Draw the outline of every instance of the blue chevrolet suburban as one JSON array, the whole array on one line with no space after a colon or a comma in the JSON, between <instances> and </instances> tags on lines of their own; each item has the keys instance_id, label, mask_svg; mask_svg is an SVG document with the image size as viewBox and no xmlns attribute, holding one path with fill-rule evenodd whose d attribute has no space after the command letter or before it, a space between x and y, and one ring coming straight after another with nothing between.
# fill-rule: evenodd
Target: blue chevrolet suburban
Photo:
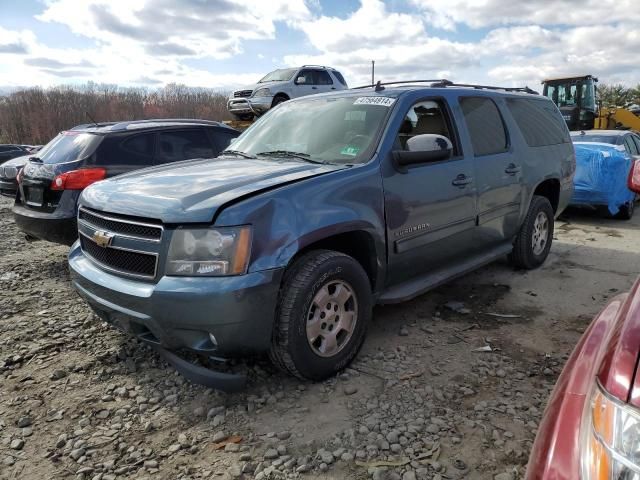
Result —
<instances>
[{"instance_id":1,"label":"blue chevrolet suburban","mask_svg":"<svg viewBox=\"0 0 640 480\"><path fill-rule=\"evenodd\" d=\"M570 200L576 159L565 121L552 101L529 90L459 85L444 80L371 86L291 100L268 112L232 143L218 158L192 160L146 169L97 183L84 190L79 202L78 225L79 240L68 255L74 287L102 319L152 345L192 380L230 391L241 387L243 378L190 364L174 353L180 349L220 358L267 351L276 364L297 377L319 380L335 374L351 362L362 345L374 304L405 301L507 254L517 268L533 269L544 263L552 244L554 221Z\"/></svg>"}]
</instances>

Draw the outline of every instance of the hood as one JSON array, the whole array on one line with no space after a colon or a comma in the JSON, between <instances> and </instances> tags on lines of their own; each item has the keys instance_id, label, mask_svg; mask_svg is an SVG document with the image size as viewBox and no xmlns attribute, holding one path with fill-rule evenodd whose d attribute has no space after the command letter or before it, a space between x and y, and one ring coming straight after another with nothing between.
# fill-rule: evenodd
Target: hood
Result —
<instances>
[{"instance_id":1,"label":"hood","mask_svg":"<svg viewBox=\"0 0 640 480\"><path fill-rule=\"evenodd\" d=\"M35 152L34 154L29 154L24 156L16 157L1 164L4 167L10 166L20 168L18 167L23 167L28 161L30 157L36 156Z\"/></svg>"},{"instance_id":2,"label":"hood","mask_svg":"<svg viewBox=\"0 0 640 480\"><path fill-rule=\"evenodd\" d=\"M84 206L107 212L156 219L166 223L210 223L220 207L232 200L286 183L346 168L338 165L317 165L292 161L282 161L220 157L216 159L190 160L141 170L96 183L84 190L80 202Z\"/></svg>"},{"instance_id":3,"label":"hood","mask_svg":"<svg viewBox=\"0 0 640 480\"><path fill-rule=\"evenodd\" d=\"M234 89L234 90L231 94L233 97L233 93L237 91L251 90L252 92L258 89L265 88L278 88L278 86L288 83L289 82L275 81L271 81L269 82L257 83L249 85Z\"/></svg>"}]
</instances>

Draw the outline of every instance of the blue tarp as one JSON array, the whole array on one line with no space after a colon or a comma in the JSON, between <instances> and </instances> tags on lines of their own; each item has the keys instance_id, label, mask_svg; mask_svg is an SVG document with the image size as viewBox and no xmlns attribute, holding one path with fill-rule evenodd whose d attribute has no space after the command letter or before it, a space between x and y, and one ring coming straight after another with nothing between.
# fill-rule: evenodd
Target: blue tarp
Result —
<instances>
[{"instance_id":1,"label":"blue tarp","mask_svg":"<svg viewBox=\"0 0 640 480\"><path fill-rule=\"evenodd\" d=\"M574 193L571 201L571 205L606 205L612 215L617 214L620 207L634 198L634 193L628 189L628 176L633 162L622 146L600 143L576 142L574 144L576 155L576 171L574 179Z\"/></svg>"}]
</instances>

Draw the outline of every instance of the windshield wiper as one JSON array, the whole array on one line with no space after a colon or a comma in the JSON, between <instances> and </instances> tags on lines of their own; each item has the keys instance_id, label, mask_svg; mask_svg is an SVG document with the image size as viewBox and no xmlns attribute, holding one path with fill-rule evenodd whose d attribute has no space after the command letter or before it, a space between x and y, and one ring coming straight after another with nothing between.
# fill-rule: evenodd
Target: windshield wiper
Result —
<instances>
[{"instance_id":1,"label":"windshield wiper","mask_svg":"<svg viewBox=\"0 0 640 480\"><path fill-rule=\"evenodd\" d=\"M253 159L257 158L256 157L256 156L248 154L244 152L236 150L225 150L221 153L223 154L227 154L240 156L244 158Z\"/></svg>"},{"instance_id":2,"label":"windshield wiper","mask_svg":"<svg viewBox=\"0 0 640 480\"><path fill-rule=\"evenodd\" d=\"M271 151L262 152L255 155L260 156L269 156L287 158L296 158L301 159L308 162L318 164L325 164L326 162L321 161L312 159L310 155L306 153L284 150L275 150Z\"/></svg>"}]
</instances>

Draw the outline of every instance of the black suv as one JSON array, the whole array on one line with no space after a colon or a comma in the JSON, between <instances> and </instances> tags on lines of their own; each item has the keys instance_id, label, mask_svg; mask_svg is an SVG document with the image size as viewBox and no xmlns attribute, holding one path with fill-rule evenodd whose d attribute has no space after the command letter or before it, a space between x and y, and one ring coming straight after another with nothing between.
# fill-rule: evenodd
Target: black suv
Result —
<instances>
[{"instance_id":1,"label":"black suv","mask_svg":"<svg viewBox=\"0 0 640 480\"><path fill-rule=\"evenodd\" d=\"M17 157L29 154L31 152L25 146L12 144L0 144L0 164Z\"/></svg>"},{"instance_id":2,"label":"black suv","mask_svg":"<svg viewBox=\"0 0 640 480\"><path fill-rule=\"evenodd\" d=\"M150 120L91 124L81 125L60 133L40 152L31 157L18 176L18 190L14 207L15 220L20 229L31 237L71 245L77 238L77 227L76 223L77 201L83 189L94 182L145 167L190 159L215 157L230 144L231 140L239 135L238 131L218 122L199 120L169 119Z\"/></svg>"}]
</instances>

